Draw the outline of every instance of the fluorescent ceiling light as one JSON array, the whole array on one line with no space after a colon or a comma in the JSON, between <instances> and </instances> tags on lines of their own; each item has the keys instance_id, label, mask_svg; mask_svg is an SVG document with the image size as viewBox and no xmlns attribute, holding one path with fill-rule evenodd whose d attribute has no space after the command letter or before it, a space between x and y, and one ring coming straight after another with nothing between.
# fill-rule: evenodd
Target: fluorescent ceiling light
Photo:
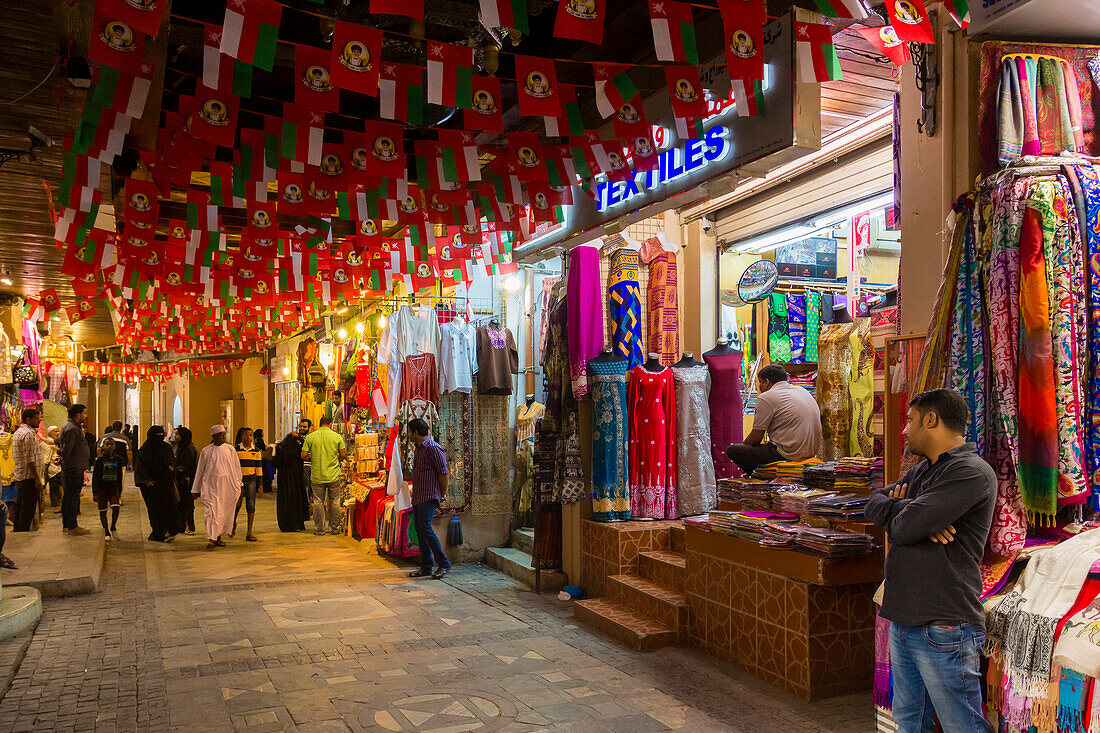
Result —
<instances>
[{"instance_id":1,"label":"fluorescent ceiling light","mask_svg":"<svg viewBox=\"0 0 1100 733\"><path fill-rule=\"evenodd\" d=\"M811 221L811 225L817 227L826 227L847 222L856 215L892 205L894 201L894 195L891 191L849 206L839 211L824 214Z\"/></svg>"},{"instance_id":2,"label":"fluorescent ceiling light","mask_svg":"<svg viewBox=\"0 0 1100 733\"><path fill-rule=\"evenodd\" d=\"M799 225L781 230L764 236L752 239L737 246L734 252L756 254L771 251L785 244L803 239L819 230L815 227Z\"/></svg>"}]
</instances>

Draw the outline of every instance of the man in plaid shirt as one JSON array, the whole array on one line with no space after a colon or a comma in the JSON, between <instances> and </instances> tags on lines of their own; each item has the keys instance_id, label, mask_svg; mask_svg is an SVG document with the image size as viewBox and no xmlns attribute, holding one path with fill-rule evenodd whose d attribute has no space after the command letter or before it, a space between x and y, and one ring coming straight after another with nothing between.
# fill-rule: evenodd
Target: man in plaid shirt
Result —
<instances>
[{"instance_id":1,"label":"man in plaid shirt","mask_svg":"<svg viewBox=\"0 0 1100 733\"><path fill-rule=\"evenodd\" d=\"M444 451L439 444L430 437L428 424L423 419L414 419L408 423L409 439L417 446L414 455L412 470L412 500L422 567L419 571L409 573L409 577L423 577L430 576L437 579L444 577L451 568L451 563L444 553L440 542L433 528L434 515L444 495L448 479L447 459ZM433 556L438 566L432 573Z\"/></svg>"},{"instance_id":2,"label":"man in plaid shirt","mask_svg":"<svg viewBox=\"0 0 1100 733\"><path fill-rule=\"evenodd\" d=\"M41 421L41 416L37 408L29 407L22 411L22 422L14 434L12 442L12 454L15 466L14 476L18 489L14 515L12 519L14 532L30 531L37 511L40 486L44 477L38 475L37 465L39 454L38 441L36 431Z\"/></svg>"}]
</instances>

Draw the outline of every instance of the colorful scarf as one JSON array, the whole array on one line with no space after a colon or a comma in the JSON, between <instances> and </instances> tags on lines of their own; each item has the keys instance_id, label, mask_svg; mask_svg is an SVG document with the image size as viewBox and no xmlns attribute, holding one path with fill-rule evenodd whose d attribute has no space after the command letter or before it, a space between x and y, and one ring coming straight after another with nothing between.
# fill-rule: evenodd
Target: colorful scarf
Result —
<instances>
[{"instance_id":1,"label":"colorful scarf","mask_svg":"<svg viewBox=\"0 0 1100 733\"><path fill-rule=\"evenodd\" d=\"M1083 228L1086 251L1088 300L1087 304L1089 320L1094 326L1089 333L1087 375L1087 404L1084 409L1085 461L1094 489L1092 502L1094 508L1100 508L1100 495L1094 492L1100 491L1100 169L1092 166L1080 166L1073 170L1083 190L1087 214Z\"/></svg>"},{"instance_id":2,"label":"colorful scarf","mask_svg":"<svg viewBox=\"0 0 1100 733\"><path fill-rule=\"evenodd\" d=\"M678 309L677 264L675 253L663 251L653 258L649 266L648 301L648 350L658 354L661 366L669 366L677 361L680 356Z\"/></svg>"},{"instance_id":3,"label":"colorful scarf","mask_svg":"<svg viewBox=\"0 0 1100 733\"><path fill-rule=\"evenodd\" d=\"M953 234L953 241L927 329L926 342L922 353L918 371L910 392L914 395L926 390L942 386L944 382L947 347L956 288L962 256L962 240L964 228L970 225L972 198L963 197L954 205L957 213Z\"/></svg>"},{"instance_id":4,"label":"colorful scarf","mask_svg":"<svg viewBox=\"0 0 1100 733\"><path fill-rule=\"evenodd\" d=\"M849 381L849 392L851 400L851 427L849 435L848 455L858 457L870 457L874 455L873 414L874 390L874 372L875 350L870 337L870 317L863 317L855 319L855 326L849 336L852 359L852 366Z\"/></svg>"},{"instance_id":5,"label":"colorful scarf","mask_svg":"<svg viewBox=\"0 0 1100 733\"><path fill-rule=\"evenodd\" d=\"M1037 93L1038 67L1034 59L1027 59L1017 58L1016 63L1021 96L1021 101L1024 118L1024 131L1022 151L1023 155L1039 155L1042 151L1038 126Z\"/></svg>"},{"instance_id":6,"label":"colorful scarf","mask_svg":"<svg viewBox=\"0 0 1100 733\"><path fill-rule=\"evenodd\" d=\"M1024 131L1024 119L1023 98L1021 94L1019 74L1015 63L1011 59L1000 67L998 101L998 160L1002 166L1007 165L1021 156L1023 147Z\"/></svg>"},{"instance_id":7,"label":"colorful scarf","mask_svg":"<svg viewBox=\"0 0 1100 733\"><path fill-rule=\"evenodd\" d=\"M638 276L640 265L640 260L638 252L620 247L611 256L611 267L608 284L611 317L614 324L614 330L612 336L612 347L616 354L627 360L629 369L642 363L641 302Z\"/></svg>"},{"instance_id":8,"label":"colorful scarf","mask_svg":"<svg viewBox=\"0 0 1100 733\"><path fill-rule=\"evenodd\" d=\"M952 316L949 344L949 383L966 397L970 410L966 433L967 441L976 444L980 456L985 454L985 395L987 391L985 363L985 336L983 322L983 309L981 264L975 240L976 218L971 210L971 216L960 220L957 226L962 228L962 254Z\"/></svg>"},{"instance_id":9,"label":"colorful scarf","mask_svg":"<svg viewBox=\"0 0 1100 733\"><path fill-rule=\"evenodd\" d=\"M604 309L601 296L599 251L592 247L576 247L570 252L567 276L568 358L570 375L574 397L579 400L588 394L587 371L587 362L602 352L605 342L605 332L603 320Z\"/></svg>"},{"instance_id":10,"label":"colorful scarf","mask_svg":"<svg viewBox=\"0 0 1100 733\"><path fill-rule=\"evenodd\" d=\"M807 294L806 315L805 360L815 364L818 360L818 343L821 327L821 293L812 291Z\"/></svg>"},{"instance_id":11,"label":"colorful scarf","mask_svg":"<svg viewBox=\"0 0 1100 733\"><path fill-rule=\"evenodd\" d=\"M768 345L769 355L772 362L790 363L792 354L792 345L788 323L788 311L785 296L780 293L771 293L769 300L769 324Z\"/></svg>"},{"instance_id":12,"label":"colorful scarf","mask_svg":"<svg viewBox=\"0 0 1100 733\"><path fill-rule=\"evenodd\" d=\"M807 320L807 302L806 295L790 293L785 296L788 319L788 327L790 339L791 363L805 363L806 326Z\"/></svg>"},{"instance_id":13,"label":"colorful scarf","mask_svg":"<svg viewBox=\"0 0 1100 733\"><path fill-rule=\"evenodd\" d=\"M1032 206L1030 196L1022 227L1020 246L1020 284L1019 295L1020 335L1018 389L1019 466L1018 477L1024 504L1030 520L1052 521L1057 508L1058 441L1049 299L1046 278L1041 211Z\"/></svg>"},{"instance_id":14,"label":"colorful scarf","mask_svg":"<svg viewBox=\"0 0 1100 733\"><path fill-rule=\"evenodd\" d=\"M881 709L890 710L892 706L892 678L890 658L890 648L889 635L891 622L876 613L875 638L875 660L872 692L874 705Z\"/></svg>"}]
</instances>

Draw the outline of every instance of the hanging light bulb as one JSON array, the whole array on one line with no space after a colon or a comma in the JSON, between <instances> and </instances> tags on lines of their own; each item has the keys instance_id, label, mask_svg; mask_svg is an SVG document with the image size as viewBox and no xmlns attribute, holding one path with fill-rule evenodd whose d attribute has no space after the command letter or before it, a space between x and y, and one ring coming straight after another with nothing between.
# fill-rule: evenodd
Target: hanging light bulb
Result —
<instances>
[{"instance_id":1,"label":"hanging light bulb","mask_svg":"<svg viewBox=\"0 0 1100 733\"><path fill-rule=\"evenodd\" d=\"M289 366L284 366L282 370L282 373L284 377L289 377L291 372Z\"/></svg>"},{"instance_id":2,"label":"hanging light bulb","mask_svg":"<svg viewBox=\"0 0 1100 733\"><path fill-rule=\"evenodd\" d=\"M364 333L365 328L363 323L361 322L357 322L355 326L355 328L356 332L360 334Z\"/></svg>"},{"instance_id":3,"label":"hanging light bulb","mask_svg":"<svg viewBox=\"0 0 1100 733\"><path fill-rule=\"evenodd\" d=\"M504 279L502 284L505 289L511 292L517 291L522 286L519 278L514 275L510 275Z\"/></svg>"},{"instance_id":4,"label":"hanging light bulb","mask_svg":"<svg viewBox=\"0 0 1100 733\"><path fill-rule=\"evenodd\" d=\"M385 314L379 314L378 324L380 328L385 328L387 321Z\"/></svg>"},{"instance_id":5,"label":"hanging light bulb","mask_svg":"<svg viewBox=\"0 0 1100 733\"><path fill-rule=\"evenodd\" d=\"M340 328L338 332L338 337L341 339L346 339L347 337L347 332L345 328Z\"/></svg>"}]
</instances>

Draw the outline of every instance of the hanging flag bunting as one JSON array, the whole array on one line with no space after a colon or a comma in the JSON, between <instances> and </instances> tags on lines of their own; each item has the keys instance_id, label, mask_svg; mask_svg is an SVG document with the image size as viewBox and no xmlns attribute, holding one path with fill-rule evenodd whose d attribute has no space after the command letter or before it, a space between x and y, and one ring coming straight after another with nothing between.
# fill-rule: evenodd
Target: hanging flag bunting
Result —
<instances>
[{"instance_id":1,"label":"hanging flag bunting","mask_svg":"<svg viewBox=\"0 0 1100 733\"><path fill-rule=\"evenodd\" d=\"M501 156L496 160L506 160L509 166L509 172L517 176L521 181L548 182L548 172L544 161L546 156L544 149L537 132L512 132L507 135L508 146L507 157ZM522 203L521 199L513 203Z\"/></svg>"},{"instance_id":2,"label":"hanging flag bunting","mask_svg":"<svg viewBox=\"0 0 1100 733\"><path fill-rule=\"evenodd\" d=\"M151 78L154 68L152 62L143 62L140 66L137 74L128 74L111 67L96 67L93 73L94 77L93 86L87 99L96 105L116 111L132 118L140 118L143 113L151 86Z\"/></svg>"},{"instance_id":3,"label":"hanging flag bunting","mask_svg":"<svg viewBox=\"0 0 1100 733\"><path fill-rule=\"evenodd\" d=\"M481 181L481 175L478 151L474 135L466 131L439 129L438 133L442 156L445 180L452 183L463 183Z\"/></svg>"},{"instance_id":4,"label":"hanging flag bunting","mask_svg":"<svg viewBox=\"0 0 1100 733\"><path fill-rule=\"evenodd\" d=\"M332 83L338 88L373 96L378 96L378 86L383 34L380 30L342 21L336 21L333 36L331 58L328 67L330 71Z\"/></svg>"},{"instance_id":5,"label":"hanging flag bunting","mask_svg":"<svg viewBox=\"0 0 1100 733\"><path fill-rule=\"evenodd\" d=\"M209 192L192 188L187 191L187 202L185 207L186 215L186 225L191 231L215 232L220 230L220 225L218 207L212 204Z\"/></svg>"},{"instance_id":6,"label":"hanging flag bunting","mask_svg":"<svg viewBox=\"0 0 1100 733\"><path fill-rule=\"evenodd\" d=\"M74 324L84 320L97 312L91 299L87 297L79 297L74 305L67 308L66 313L70 324Z\"/></svg>"},{"instance_id":7,"label":"hanging flag bunting","mask_svg":"<svg viewBox=\"0 0 1100 733\"><path fill-rule=\"evenodd\" d=\"M796 49L800 71L800 77L803 82L811 83L840 80L843 75L830 28L826 26L795 21L794 26Z\"/></svg>"},{"instance_id":8,"label":"hanging flag bunting","mask_svg":"<svg viewBox=\"0 0 1100 733\"><path fill-rule=\"evenodd\" d=\"M734 95L736 110L739 116L763 116L765 112L765 103L762 82L735 79L731 81L732 90Z\"/></svg>"},{"instance_id":9,"label":"hanging flag bunting","mask_svg":"<svg viewBox=\"0 0 1100 733\"><path fill-rule=\"evenodd\" d=\"M189 133L197 139L206 141L225 147L233 147L236 131L239 108L239 99L231 94L209 89L202 85L197 85L195 97L180 97L180 108L185 114L185 125L190 124Z\"/></svg>"},{"instance_id":10,"label":"hanging flag bunting","mask_svg":"<svg viewBox=\"0 0 1100 733\"><path fill-rule=\"evenodd\" d=\"M240 207L244 205L243 196L235 199L233 188L232 163L222 162L212 162L208 163L210 179L210 196L213 204L224 207Z\"/></svg>"},{"instance_id":11,"label":"hanging flag bunting","mask_svg":"<svg viewBox=\"0 0 1100 733\"><path fill-rule=\"evenodd\" d=\"M201 82L207 88L247 98L251 97L252 77L252 66L220 52L220 46L223 29L219 26L212 24L204 24L203 73Z\"/></svg>"},{"instance_id":12,"label":"hanging flag bunting","mask_svg":"<svg viewBox=\"0 0 1100 733\"><path fill-rule=\"evenodd\" d=\"M730 79L764 80L763 27L766 19L764 0L719 0L719 7L722 17L725 35L725 49L728 71Z\"/></svg>"},{"instance_id":13,"label":"hanging flag bunting","mask_svg":"<svg viewBox=\"0 0 1100 733\"><path fill-rule=\"evenodd\" d=\"M270 72L273 68L283 5L275 0L228 0L223 25L220 49L222 53L266 71Z\"/></svg>"},{"instance_id":14,"label":"hanging flag bunting","mask_svg":"<svg viewBox=\"0 0 1100 733\"><path fill-rule=\"evenodd\" d=\"M627 73L628 66L620 64L614 64L592 63L595 77L595 88L597 109L603 118L610 117L629 100L635 97L638 93L637 89Z\"/></svg>"},{"instance_id":15,"label":"hanging flag bunting","mask_svg":"<svg viewBox=\"0 0 1100 733\"><path fill-rule=\"evenodd\" d=\"M386 119L397 120L419 125L423 123L423 101L425 97L424 74L420 67L387 62L383 62L381 66L379 85L380 116Z\"/></svg>"},{"instance_id":16,"label":"hanging flag bunting","mask_svg":"<svg viewBox=\"0 0 1100 733\"><path fill-rule=\"evenodd\" d=\"M704 117L707 113L706 102L697 66L689 65L664 66L667 85L674 115L678 117Z\"/></svg>"},{"instance_id":17,"label":"hanging flag bunting","mask_svg":"<svg viewBox=\"0 0 1100 733\"><path fill-rule=\"evenodd\" d=\"M603 38L606 0L559 0L553 35L558 38L565 38L578 40L601 45Z\"/></svg>"},{"instance_id":18,"label":"hanging flag bunting","mask_svg":"<svg viewBox=\"0 0 1100 733\"><path fill-rule=\"evenodd\" d=\"M463 111L463 127L468 130L474 130L503 133L503 118L500 103L500 79L484 76L473 76L472 81L472 107Z\"/></svg>"},{"instance_id":19,"label":"hanging flag bunting","mask_svg":"<svg viewBox=\"0 0 1100 733\"><path fill-rule=\"evenodd\" d=\"M862 0L814 0L823 16L841 18L862 20L868 18L868 13Z\"/></svg>"},{"instance_id":20,"label":"hanging flag bunting","mask_svg":"<svg viewBox=\"0 0 1100 733\"><path fill-rule=\"evenodd\" d=\"M639 131L648 128L648 123L645 118L641 104L641 96L637 95L618 108L613 119L613 126L616 137L622 139L630 139L637 135Z\"/></svg>"},{"instance_id":21,"label":"hanging flag bunting","mask_svg":"<svg viewBox=\"0 0 1100 733\"><path fill-rule=\"evenodd\" d=\"M248 236L254 240L274 239L277 231L277 201L265 202L249 201L247 205L247 222L246 229Z\"/></svg>"},{"instance_id":22,"label":"hanging flag bunting","mask_svg":"<svg viewBox=\"0 0 1100 733\"><path fill-rule=\"evenodd\" d=\"M305 194L307 186L304 173L280 172L278 176L279 200L279 210L292 215L303 215L305 208Z\"/></svg>"},{"instance_id":23,"label":"hanging flag bunting","mask_svg":"<svg viewBox=\"0 0 1100 733\"><path fill-rule=\"evenodd\" d=\"M88 55L88 59L130 74L139 74L143 63L145 34L135 29L124 19L108 12L115 9L112 3L106 3L101 0L97 3L93 16Z\"/></svg>"},{"instance_id":24,"label":"hanging flag bunting","mask_svg":"<svg viewBox=\"0 0 1100 733\"><path fill-rule=\"evenodd\" d=\"M98 0L97 8L101 7L106 16L122 21L134 30L154 38L158 35L163 15L166 0Z\"/></svg>"},{"instance_id":25,"label":"hanging flag bunting","mask_svg":"<svg viewBox=\"0 0 1100 733\"><path fill-rule=\"evenodd\" d=\"M870 44L897 66L901 66L911 60L911 54L907 44L899 38L893 26L886 26L877 28L856 29Z\"/></svg>"},{"instance_id":26,"label":"hanging flag bunting","mask_svg":"<svg viewBox=\"0 0 1100 733\"><path fill-rule=\"evenodd\" d=\"M473 59L474 49L470 47L427 41L427 101L432 104L471 110L472 103Z\"/></svg>"},{"instance_id":27,"label":"hanging flag bunting","mask_svg":"<svg viewBox=\"0 0 1100 733\"><path fill-rule=\"evenodd\" d=\"M561 84L558 88L558 93L562 110L560 115L543 117L547 137L575 136L584 134L584 123L577 98L575 85Z\"/></svg>"},{"instance_id":28,"label":"hanging flag bunting","mask_svg":"<svg viewBox=\"0 0 1100 733\"><path fill-rule=\"evenodd\" d=\"M127 179L125 183L125 221L138 223L141 229L150 229L156 225L159 209L158 191L154 182L131 179Z\"/></svg>"},{"instance_id":29,"label":"hanging flag bunting","mask_svg":"<svg viewBox=\"0 0 1100 733\"><path fill-rule=\"evenodd\" d=\"M339 112L339 90L333 85L329 65L332 60L330 52L313 46L295 44L294 49L295 73L295 103L315 109L333 112Z\"/></svg>"},{"instance_id":30,"label":"hanging flag bunting","mask_svg":"<svg viewBox=\"0 0 1100 733\"><path fill-rule=\"evenodd\" d=\"M943 0L944 6L950 16L961 29L966 29L971 22L971 18L967 0Z\"/></svg>"},{"instance_id":31,"label":"hanging flag bunting","mask_svg":"<svg viewBox=\"0 0 1100 733\"><path fill-rule=\"evenodd\" d=\"M515 55L518 102L520 113L526 116L550 116L557 117L563 113L554 60L521 55Z\"/></svg>"},{"instance_id":32,"label":"hanging flag bunting","mask_svg":"<svg viewBox=\"0 0 1100 733\"><path fill-rule=\"evenodd\" d=\"M481 20L486 27L493 28L502 27L516 29L525 35L529 34L527 1L523 0L480 0Z\"/></svg>"},{"instance_id":33,"label":"hanging flag bunting","mask_svg":"<svg viewBox=\"0 0 1100 733\"><path fill-rule=\"evenodd\" d=\"M367 120L365 124L365 139L367 147L364 151L363 170L371 176L400 178L404 176L406 164L403 142L403 126L398 123ZM352 165L358 165L357 159Z\"/></svg>"},{"instance_id":34,"label":"hanging flag bunting","mask_svg":"<svg viewBox=\"0 0 1100 733\"><path fill-rule=\"evenodd\" d=\"M383 14L398 15L415 19L415 20L424 21L424 0L370 0L370 13L374 14L377 13Z\"/></svg>"},{"instance_id":35,"label":"hanging flag bunting","mask_svg":"<svg viewBox=\"0 0 1100 733\"><path fill-rule=\"evenodd\" d=\"M657 60L686 63L698 66L700 62L696 42L692 13L690 5L672 0L649 0L649 8Z\"/></svg>"},{"instance_id":36,"label":"hanging flag bunting","mask_svg":"<svg viewBox=\"0 0 1100 733\"><path fill-rule=\"evenodd\" d=\"M284 159L314 166L320 165L325 126L325 112L309 108L284 105L284 114L281 124L281 154Z\"/></svg>"},{"instance_id":37,"label":"hanging flag bunting","mask_svg":"<svg viewBox=\"0 0 1100 733\"><path fill-rule=\"evenodd\" d=\"M85 110L77 124L77 129L71 147L72 151L93 157L104 163L112 163L117 156L121 154L132 123L133 118L122 113L109 110L93 104L85 106Z\"/></svg>"},{"instance_id":38,"label":"hanging flag bunting","mask_svg":"<svg viewBox=\"0 0 1100 733\"><path fill-rule=\"evenodd\" d=\"M922 0L886 0L886 6L896 34L902 41L935 44L935 35L926 9Z\"/></svg>"},{"instance_id":39,"label":"hanging flag bunting","mask_svg":"<svg viewBox=\"0 0 1100 733\"><path fill-rule=\"evenodd\" d=\"M56 289L50 288L39 292L38 300L45 313L49 314L60 309L61 305Z\"/></svg>"}]
</instances>

